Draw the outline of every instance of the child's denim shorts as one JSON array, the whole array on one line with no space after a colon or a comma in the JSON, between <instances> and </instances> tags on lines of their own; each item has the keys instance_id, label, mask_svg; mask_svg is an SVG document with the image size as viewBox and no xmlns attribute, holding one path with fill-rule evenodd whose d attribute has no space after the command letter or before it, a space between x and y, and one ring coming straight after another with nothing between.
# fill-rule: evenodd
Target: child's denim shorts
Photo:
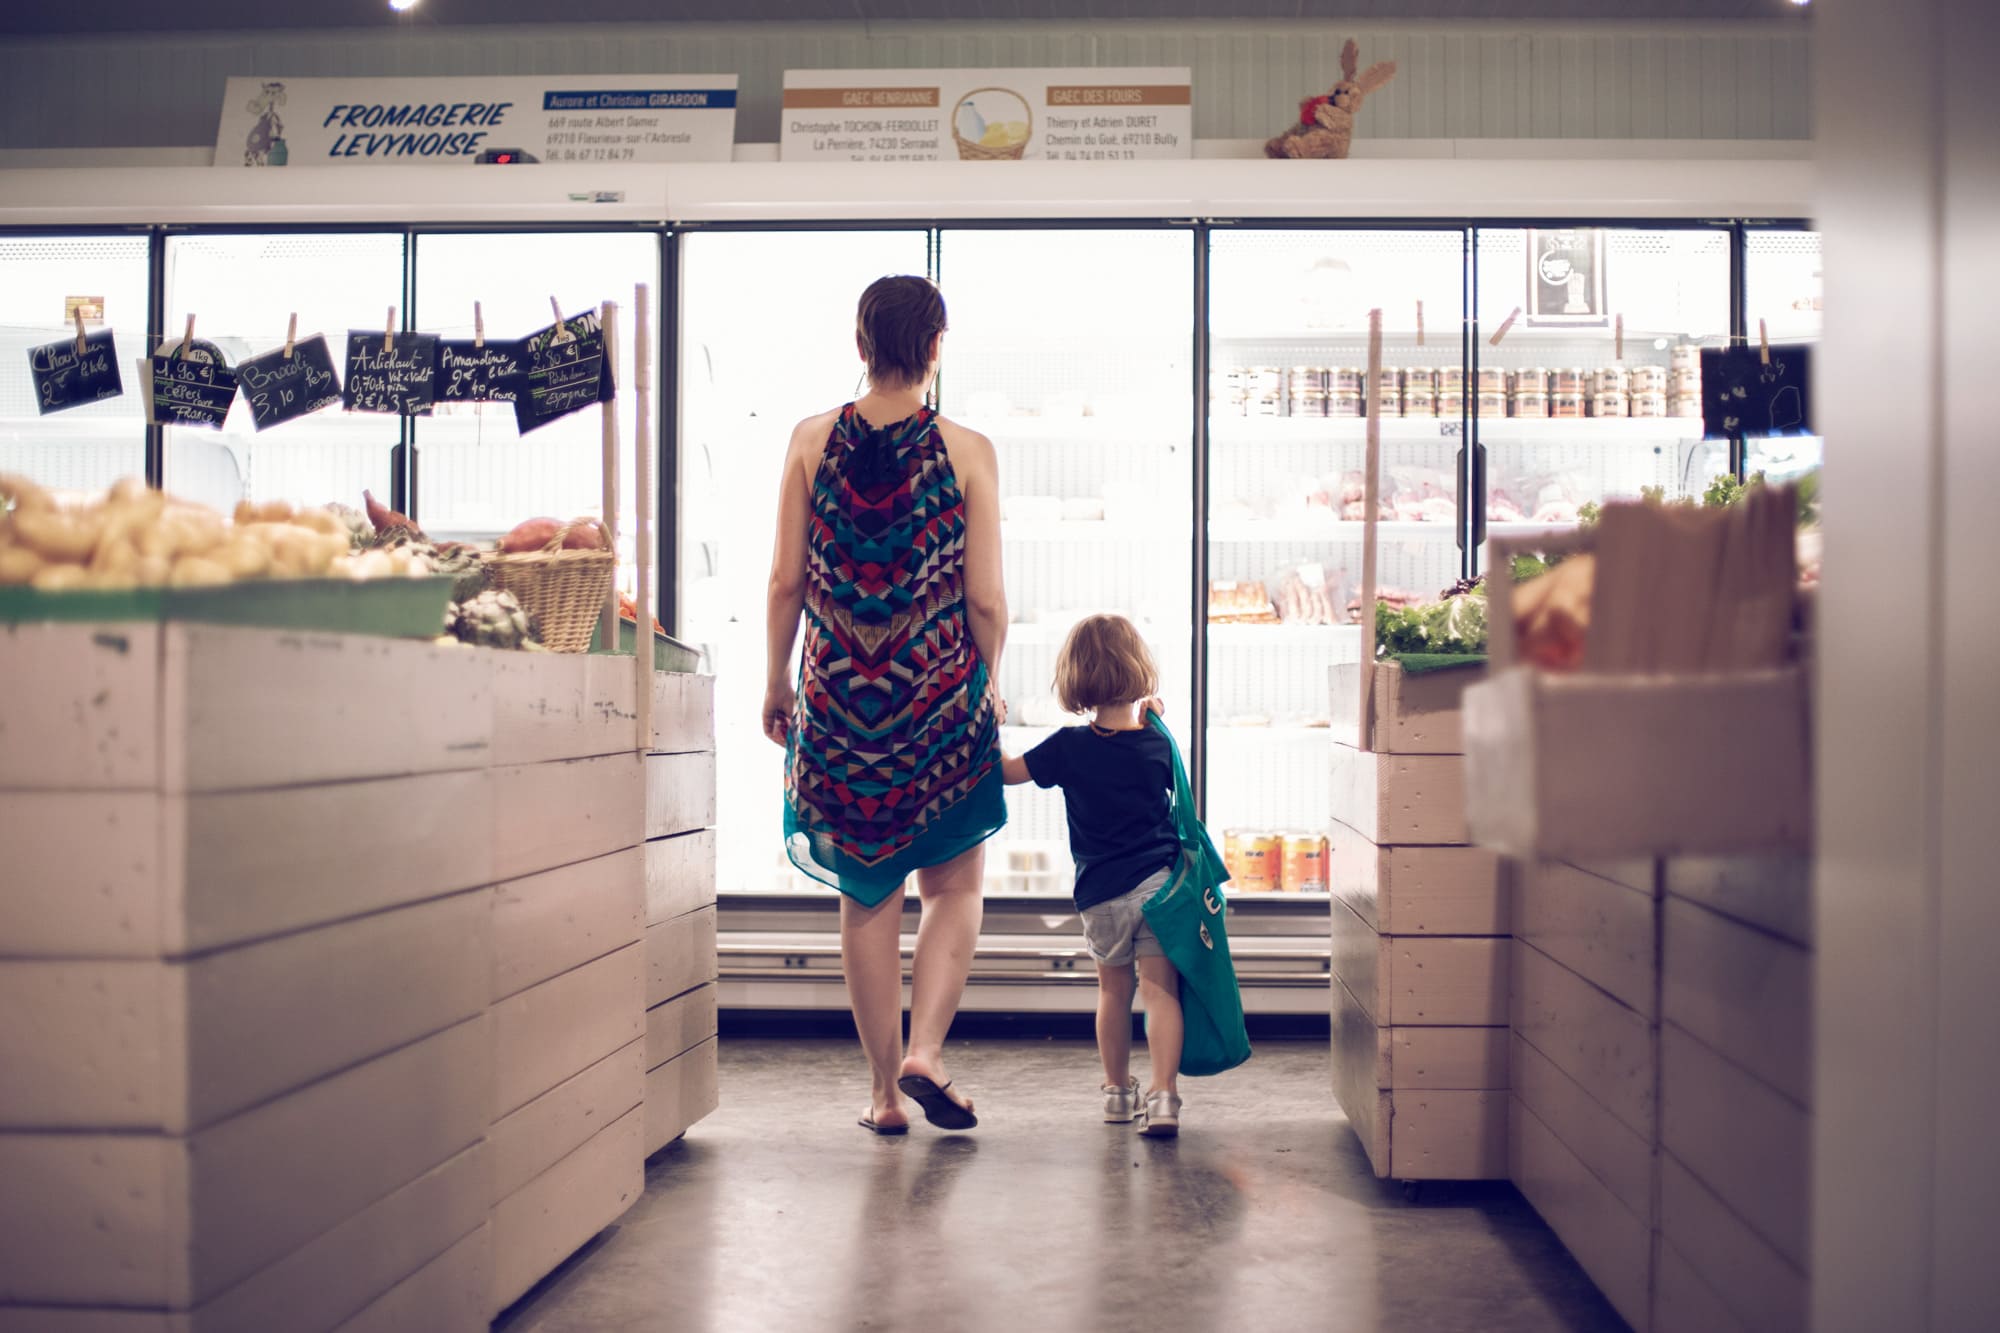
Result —
<instances>
[{"instance_id":1,"label":"child's denim shorts","mask_svg":"<svg viewBox=\"0 0 2000 1333\"><path fill-rule=\"evenodd\" d=\"M1086 945L1093 959L1102 964L1113 966L1131 965L1138 956L1164 956L1164 950L1143 916L1143 904L1166 884L1169 872L1161 869L1124 895L1082 910L1081 915Z\"/></svg>"}]
</instances>

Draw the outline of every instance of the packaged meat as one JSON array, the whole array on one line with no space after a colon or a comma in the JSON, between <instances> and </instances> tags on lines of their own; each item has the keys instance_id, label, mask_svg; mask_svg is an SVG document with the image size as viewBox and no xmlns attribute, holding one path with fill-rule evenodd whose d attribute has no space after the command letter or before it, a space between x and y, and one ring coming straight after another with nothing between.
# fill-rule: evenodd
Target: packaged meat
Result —
<instances>
[{"instance_id":1,"label":"packaged meat","mask_svg":"<svg viewBox=\"0 0 2000 1333\"><path fill-rule=\"evenodd\" d=\"M1262 581L1212 580L1209 585L1208 606L1208 620L1212 623L1279 623L1279 618Z\"/></svg>"},{"instance_id":2,"label":"packaged meat","mask_svg":"<svg viewBox=\"0 0 2000 1333\"><path fill-rule=\"evenodd\" d=\"M1336 623L1334 600L1326 569L1319 562L1307 562L1289 569L1279 578L1276 602L1280 620L1290 624L1332 625Z\"/></svg>"}]
</instances>

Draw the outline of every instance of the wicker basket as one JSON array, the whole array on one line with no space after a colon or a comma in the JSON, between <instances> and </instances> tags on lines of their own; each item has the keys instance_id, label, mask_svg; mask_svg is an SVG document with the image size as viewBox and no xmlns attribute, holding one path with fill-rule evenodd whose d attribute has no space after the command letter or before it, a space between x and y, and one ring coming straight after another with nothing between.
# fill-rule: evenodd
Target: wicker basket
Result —
<instances>
[{"instance_id":1,"label":"wicker basket","mask_svg":"<svg viewBox=\"0 0 2000 1333\"><path fill-rule=\"evenodd\" d=\"M586 524L603 527L592 518L565 525L542 551L494 556L486 562L490 586L513 594L536 620L544 647L562 653L586 653L615 582L616 556L611 550L564 550L561 543L575 527Z\"/></svg>"},{"instance_id":2,"label":"wicker basket","mask_svg":"<svg viewBox=\"0 0 2000 1333\"><path fill-rule=\"evenodd\" d=\"M1025 98L1011 89L989 87L974 89L963 95L954 106L950 119L952 134L960 159L976 161L1020 160L1033 137L1033 113ZM958 111L974 96L987 93L1003 95L1014 99L1022 108L1023 123L1028 127L1028 132L1020 142L1002 147L990 147L964 138L958 131Z\"/></svg>"}]
</instances>

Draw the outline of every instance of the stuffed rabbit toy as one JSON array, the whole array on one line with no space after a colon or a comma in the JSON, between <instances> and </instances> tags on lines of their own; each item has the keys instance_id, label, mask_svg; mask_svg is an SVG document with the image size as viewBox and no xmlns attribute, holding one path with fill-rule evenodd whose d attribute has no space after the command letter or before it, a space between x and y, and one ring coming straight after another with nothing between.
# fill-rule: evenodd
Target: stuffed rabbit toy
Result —
<instances>
[{"instance_id":1,"label":"stuffed rabbit toy","mask_svg":"<svg viewBox=\"0 0 2000 1333\"><path fill-rule=\"evenodd\" d=\"M1351 38L1344 45L1341 56L1342 78L1327 95L1302 100L1299 122L1265 144L1265 154L1272 158L1347 158L1352 141L1354 120L1365 97L1387 84L1397 72L1395 62L1379 62L1357 76L1358 46Z\"/></svg>"}]
</instances>

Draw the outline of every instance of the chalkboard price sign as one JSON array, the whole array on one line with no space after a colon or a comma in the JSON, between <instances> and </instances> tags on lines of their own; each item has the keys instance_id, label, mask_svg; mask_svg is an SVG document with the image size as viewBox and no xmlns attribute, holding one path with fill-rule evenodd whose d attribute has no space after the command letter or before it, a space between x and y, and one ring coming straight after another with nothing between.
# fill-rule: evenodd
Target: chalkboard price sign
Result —
<instances>
[{"instance_id":1,"label":"chalkboard price sign","mask_svg":"<svg viewBox=\"0 0 2000 1333\"><path fill-rule=\"evenodd\" d=\"M123 393L122 379L116 358L112 331L108 330L88 335L81 353L74 337L29 349L31 379L39 414L44 415L119 396Z\"/></svg>"},{"instance_id":2,"label":"chalkboard price sign","mask_svg":"<svg viewBox=\"0 0 2000 1333\"><path fill-rule=\"evenodd\" d=\"M604 341L598 315L595 311L566 319L526 339L526 390L515 402L518 429L522 435L595 403L610 401L615 391L610 364L604 355Z\"/></svg>"},{"instance_id":3,"label":"chalkboard price sign","mask_svg":"<svg viewBox=\"0 0 2000 1333\"><path fill-rule=\"evenodd\" d=\"M341 402L341 383L323 334L296 342L290 359L279 349L240 362L237 372L239 387L252 412L254 429L261 431Z\"/></svg>"},{"instance_id":4,"label":"chalkboard price sign","mask_svg":"<svg viewBox=\"0 0 2000 1333\"><path fill-rule=\"evenodd\" d=\"M1760 347L1704 349L1701 354L1704 431L1709 436L1756 437L1811 432L1810 353L1807 345L1772 345L1767 363Z\"/></svg>"},{"instance_id":5,"label":"chalkboard price sign","mask_svg":"<svg viewBox=\"0 0 2000 1333\"><path fill-rule=\"evenodd\" d=\"M217 362L172 356L154 356L139 364L152 385L148 399L149 424L221 429L237 391L237 374Z\"/></svg>"},{"instance_id":6,"label":"chalkboard price sign","mask_svg":"<svg viewBox=\"0 0 2000 1333\"><path fill-rule=\"evenodd\" d=\"M437 342L437 401L442 403L515 402L525 390L527 381L525 344L519 340L485 342L483 346L472 340L443 339Z\"/></svg>"},{"instance_id":7,"label":"chalkboard price sign","mask_svg":"<svg viewBox=\"0 0 2000 1333\"><path fill-rule=\"evenodd\" d=\"M351 331L348 335L346 377L342 398L347 411L424 416L431 415L438 362L437 339L430 335L400 334L390 346L384 333Z\"/></svg>"}]
</instances>

